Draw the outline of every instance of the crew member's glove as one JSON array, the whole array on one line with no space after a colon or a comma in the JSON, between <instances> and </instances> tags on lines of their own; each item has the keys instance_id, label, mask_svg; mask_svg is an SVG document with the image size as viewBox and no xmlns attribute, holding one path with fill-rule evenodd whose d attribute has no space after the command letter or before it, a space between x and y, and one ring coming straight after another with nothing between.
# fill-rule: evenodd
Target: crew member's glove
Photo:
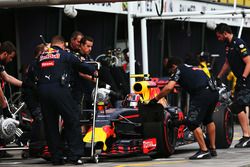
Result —
<instances>
[{"instance_id":1,"label":"crew member's glove","mask_svg":"<svg viewBox=\"0 0 250 167\"><path fill-rule=\"evenodd\" d=\"M150 100L148 104L150 105L154 105L157 104L158 100L157 100L154 98Z\"/></svg>"},{"instance_id":2,"label":"crew member's glove","mask_svg":"<svg viewBox=\"0 0 250 167\"><path fill-rule=\"evenodd\" d=\"M216 77L215 80L216 80L216 84L219 88L222 84L222 80L220 78Z\"/></svg>"},{"instance_id":3,"label":"crew member's glove","mask_svg":"<svg viewBox=\"0 0 250 167\"><path fill-rule=\"evenodd\" d=\"M22 82L22 86L20 87L25 88L37 89L36 88L36 84L31 82L26 81L28 80L23 80Z\"/></svg>"},{"instance_id":4,"label":"crew member's glove","mask_svg":"<svg viewBox=\"0 0 250 167\"><path fill-rule=\"evenodd\" d=\"M95 71L92 76L92 79L97 78L98 78L99 74L98 76L98 71Z\"/></svg>"},{"instance_id":5,"label":"crew member's glove","mask_svg":"<svg viewBox=\"0 0 250 167\"><path fill-rule=\"evenodd\" d=\"M237 79L237 88L242 89L246 88L247 86L246 78L242 76L242 77Z\"/></svg>"}]
</instances>

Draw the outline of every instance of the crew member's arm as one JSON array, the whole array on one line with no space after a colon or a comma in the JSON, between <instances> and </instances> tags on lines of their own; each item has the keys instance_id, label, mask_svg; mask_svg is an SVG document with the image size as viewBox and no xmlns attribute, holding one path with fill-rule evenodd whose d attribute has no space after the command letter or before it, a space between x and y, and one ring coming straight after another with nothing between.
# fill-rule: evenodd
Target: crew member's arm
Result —
<instances>
[{"instance_id":1,"label":"crew member's arm","mask_svg":"<svg viewBox=\"0 0 250 167\"><path fill-rule=\"evenodd\" d=\"M228 70L230 66L229 65L227 58L221 70L217 76L217 78L221 78Z\"/></svg>"},{"instance_id":2,"label":"crew member's arm","mask_svg":"<svg viewBox=\"0 0 250 167\"><path fill-rule=\"evenodd\" d=\"M242 75L243 77L247 78L250 72L250 55L245 57L244 56L243 60L246 65L244 71Z\"/></svg>"},{"instance_id":3,"label":"crew member's arm","mask_svg":"<svg viewBox=\"0 0 250 167\"><path fill-rule=\"evenodd\" d=\"M5 81L13 85L20 87L22 86L22 81L19 80L12 76L8 74L7 73L6 71L2 71L0 74L4 81Z\"/></svg>"},{"instance_id":4,"label":"crew member's arm","mask_svg":"<svg viewBox=\"0 0 250 167\"><path fill-rule=\"evenodd\" d=\"M0 88L0 100L1 108L6 108L7 107L7 103L3 92L1 86Z\"/></svg>"},{"instance_id":5,"label":"crew member's arm","mask_svg":"<svg viewBox=\"0 0 250 167\"><path fill-rule=\"evenodd\" d=\"M83 78L90 81L96 82L96 78L94 78L90 75L79 72L79 75Z\"/></svg>"},{"instance_id":6,"label":"crew member's arm","mask_svg":"<svg viewBox=\"0 0 250 167\"><path fill-rule=\"evenodd\" d=\"M173 90L177 82L175 81L171 81L173 80L169 81L167 85L165 85L163 89L161 91L155 98L157 101L161 99L163 97L164 97Z\"/></svg>"},{"instance_id":7,"label":"crew member's arm","mask_svg":"<svg viewBox=\"0 0 250 167\"><path fill-rule=\"evenodd\" d=\"M69 62L71 63L73 67L76 71L81 72L85 74L94 75L96 72L96 70L94 66L86 63L83 60L83 62L78 58L72 54L68 53L67 57Z\"/></svg>"}]
</instances>

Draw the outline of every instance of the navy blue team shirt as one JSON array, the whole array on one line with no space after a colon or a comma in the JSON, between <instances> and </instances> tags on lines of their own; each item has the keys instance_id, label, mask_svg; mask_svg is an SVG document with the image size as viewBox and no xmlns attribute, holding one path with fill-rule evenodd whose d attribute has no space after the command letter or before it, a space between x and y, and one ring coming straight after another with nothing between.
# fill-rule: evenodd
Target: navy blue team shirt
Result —
<instances>
[{"instance_id":1,"label":"navy blue team shirt","mask_svg":"<svg viewBox=\"0 0 250 167\"><path fill-rule=\"evenodd\" d=\"M208 77L202 69L198 67L190 65L184 64L178 66L176 71L170 78L170 80L177 82L181 87L189 93L191 94L195 93L204 89L208 86Z\"/></svg>"},{"instance_id":2,"label":"navy blue team shirt","mask_svg":"<svg viewBox=\"0 0 250 167\"><path fill-rule=\"evenodd\" d=\"M70 53L64 50L59 47L54 46L47 51L43 52L39 57L38 62L39 67L39 71L38 75L39 81L38 83L45 83L60 82L61 80L62 75L65 74L69 75L70 78L70 74L72 70L73 69L80 72L86 73L91 75L95 72L95 68L83 62L77 57Z\"/></svg>"},{"instance_id":3,"label":"navy blue team shirt","mask_svg":"<svg viewBox=\"0 0 250 167\"><path fill-rule=\"evenodd\" d=\"M246 65L243 60L244 57L249 56L249 52L244 41L242 39L233 37L232 41L231 43L227 43L225 47L226 57L228 61L232 71L237 78L241 78L244 71ZM250 79L248 76L247 78L247 84L249 88L250 86Z\"/></svg>"}]
</instances>

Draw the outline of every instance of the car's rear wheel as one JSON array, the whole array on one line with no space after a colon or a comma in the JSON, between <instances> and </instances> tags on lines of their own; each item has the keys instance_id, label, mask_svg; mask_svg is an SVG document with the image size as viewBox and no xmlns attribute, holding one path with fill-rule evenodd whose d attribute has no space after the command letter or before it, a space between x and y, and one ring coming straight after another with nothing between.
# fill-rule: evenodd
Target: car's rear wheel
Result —
<instances>
[{"instance_id":1,"label":"car's rear wheel","mask_svg":"<svg viewBox=\"0 0 250 167\"><path fill-rule=\"evenodd\" d=\"M232 113L228 107L229 106L217 106L216 112L214 112L213 117L214 122L216 127L216 148L229 148L232 143L234 132L233 114Z\"/></svg>"}]
</instances>

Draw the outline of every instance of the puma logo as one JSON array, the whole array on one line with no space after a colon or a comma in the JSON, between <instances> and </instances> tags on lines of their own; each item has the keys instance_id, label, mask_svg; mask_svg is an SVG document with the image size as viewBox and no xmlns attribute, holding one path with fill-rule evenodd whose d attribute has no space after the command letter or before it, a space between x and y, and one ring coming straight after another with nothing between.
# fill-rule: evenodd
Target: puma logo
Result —
<instances>
[{"instance_id":1,"label":"puma logo","mask_svg":"<svg viewBox=\"0 0 250 167\"><path fill-rule=\"evenodd\" d=\"M50 79L50 75L45 75L45 79L46 77L49 81Z\"/></svg>"}]
</instances>

